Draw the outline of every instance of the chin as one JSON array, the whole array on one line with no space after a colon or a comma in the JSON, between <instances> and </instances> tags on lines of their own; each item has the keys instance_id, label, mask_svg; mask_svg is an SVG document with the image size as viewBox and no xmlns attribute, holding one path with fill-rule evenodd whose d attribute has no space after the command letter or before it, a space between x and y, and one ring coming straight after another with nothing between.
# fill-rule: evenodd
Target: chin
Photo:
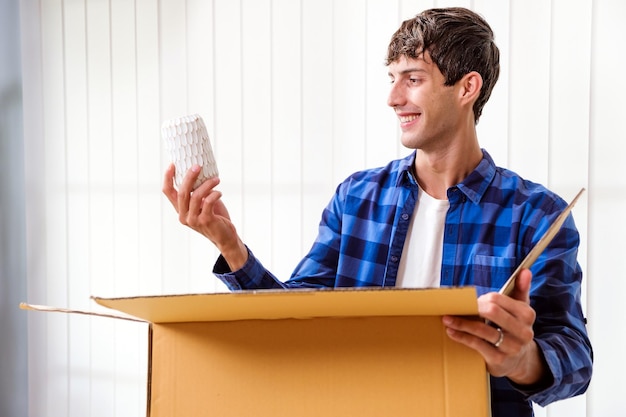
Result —
<instances>
[{"instance_id":1,"label":"chin","mask_svg":"<svg viewBox=\"0 0 626 417\"><path fill-rule=\"evenodd\" d=\"M413 137L405 137L405 135L402 135L401 140L401 144L406 148L414 150L420 148L420 141L417 139Z\"/></svg>"}]
</instances>

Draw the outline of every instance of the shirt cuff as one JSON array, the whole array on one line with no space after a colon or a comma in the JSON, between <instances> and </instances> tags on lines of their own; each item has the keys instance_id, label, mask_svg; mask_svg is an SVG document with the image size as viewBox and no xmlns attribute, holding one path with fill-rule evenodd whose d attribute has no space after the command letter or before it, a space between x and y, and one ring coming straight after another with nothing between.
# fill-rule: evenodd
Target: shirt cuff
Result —
<instances>
[{"instance_id":1,"label":"shirt cuff","mask_svg":"<svg viewBox=\"0 0 626 417\"><path fill-rule=\"evenodd\" d=\"M242 267L242 268L233 272L222 254L220 254L215 263L213 269L213 274L225 284L230 291L235 291L244 289L240 281L240 277L249 276L245 271L249 271L251 269L251 265L256 261L249 248L246 245L246 249L248 253L248 258L246 262Z\"/></svg>"},{"instance_id":2,"label":"shirt cuff","mask_svg":"<svg viewBox=\"0 0 626 417\"><path fill-rule=\"evenodd\" d=\"M524 394L528 399L542 406L552 402L551 395L552 390L556 388L559 383L556 381L561 381L561 376L554 373L560 371L559 363L559 359L556 355L556 353L546 342L539 339L534 339L537 344L546 368L546 374L541 380L534 384L530 385L519 385L509 380L512 386L520 392Z\"/></svg>"},{"instance_id":3,"label":"shirt cuff","mask_svg":"<svg viewBox=\"0 0 626 417\"><path fill-rule=\"evenodd\" d=\"M279 281L268 271L263 266L246 245L248 253L248 258L242 268L232 272L222 255L219 256L214 266L213 273L219 279L232 291L243 290L274 289L284 288L284 284Z\"/></svg>"}]
</instances>

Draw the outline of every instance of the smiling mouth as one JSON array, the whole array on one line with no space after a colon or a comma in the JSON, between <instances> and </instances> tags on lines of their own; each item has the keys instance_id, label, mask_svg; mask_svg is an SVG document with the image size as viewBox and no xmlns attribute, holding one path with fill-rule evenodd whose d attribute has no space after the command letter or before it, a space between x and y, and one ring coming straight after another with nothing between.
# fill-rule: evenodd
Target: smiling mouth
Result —
<instances>
[{"instance_id":1,"label":"smiling mouth","mask_svg":"<svg viewBox=\"0 0 626 417\"><path fill-rule=\"evenodd\" d=\"M417 119L418 115L416 114L412 115L402 116L399 116L399 119L401 123L407 123Z\"/></svg>"}]
</instances>

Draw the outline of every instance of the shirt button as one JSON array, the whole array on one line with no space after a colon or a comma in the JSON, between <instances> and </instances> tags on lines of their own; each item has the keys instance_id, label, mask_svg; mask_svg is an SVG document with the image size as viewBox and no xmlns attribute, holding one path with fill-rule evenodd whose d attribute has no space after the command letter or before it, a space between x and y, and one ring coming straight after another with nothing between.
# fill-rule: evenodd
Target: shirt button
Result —
<instances>
[{"instance_id":1,"label":"shirt button","mask_svg":"<svg viewBox=\"0 0 626 417\"><path fill-rule=\"evenodd\" d=\"M396 262L398 261L398 257L396 256L391 256L391 261L395 263Z\"/></svg>"},{"instance_id":2,"label":"shirt button","mask_svg":"<svg viewBox=\"0 0 626 417\"><path fill-rule=\"evenodd\" d=\"M404 220L408 220L409 216L407 213L403 213L401 217Z\"/></svg>"}]
</instances>

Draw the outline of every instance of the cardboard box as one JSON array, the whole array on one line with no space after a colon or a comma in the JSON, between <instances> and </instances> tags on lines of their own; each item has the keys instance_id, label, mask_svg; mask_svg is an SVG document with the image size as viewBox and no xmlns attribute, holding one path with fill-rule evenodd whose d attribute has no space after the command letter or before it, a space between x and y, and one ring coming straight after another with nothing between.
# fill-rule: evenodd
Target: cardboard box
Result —
<instances>
[{"instance_id":1,"label":"cardboard box","mask_svg":"<svg viewBox=\"0 0 626 417\"><path fill-rule=\"evenodd\" d=\"M490 416L489 381L484 362L480 354L448 339L441 321L442 314L477 315L476 293L472 287L440 289L366 289L262 291L125 298L95 298L96 303L150 322L150 353L148 399L148 417L195 416L241 417L246 416L356 416L360 417L415 416L441 417Z\"/></svg>"}]
</instances>

